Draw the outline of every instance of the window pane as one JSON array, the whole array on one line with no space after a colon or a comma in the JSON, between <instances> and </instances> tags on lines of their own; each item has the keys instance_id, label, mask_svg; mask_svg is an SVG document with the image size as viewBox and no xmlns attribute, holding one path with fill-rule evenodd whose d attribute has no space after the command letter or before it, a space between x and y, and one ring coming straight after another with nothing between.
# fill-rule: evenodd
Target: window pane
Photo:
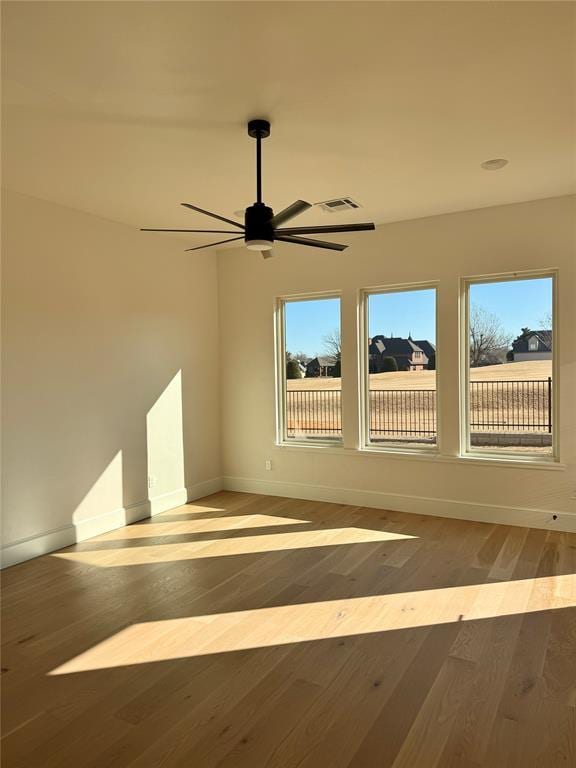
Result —
<instances>
[{"instance_id":1,"label":"window pane","mask_svg":"<svg viewBox=\"0 0 576 768\"><path fill-rule=\"evenodd\" d=\"M469 284L469 403L468 424L470 449L474 451L528 454L552 454L552 389L553 328L552 324L553 281L551 277Z\"/></svg>"},{"instance_id":2,"label":"window pane","mask_svg":"<svg viewBox=\"0 0 576 768\"><path fill-rule=\"evenodd\" d=\"M368 395L368 440L371 445L385 447L391 444L420 448L435 446L437 439L436 410L436 333L435 315L436 289L427 288L370 294L367 299Z\"/></svg>"},{"instance_id":3,"label":"window pane","mask_svg":"<svg viewBox=\"0 0 576 768\"><path fill-rule=\"evenodd\" d=\"M291 441L342 441L341 414L341 352L340 329L340 298L318 299L286 301L284 305L285 327L284 331L285 389L284 439Z\"/></svg>"}]
</instances>

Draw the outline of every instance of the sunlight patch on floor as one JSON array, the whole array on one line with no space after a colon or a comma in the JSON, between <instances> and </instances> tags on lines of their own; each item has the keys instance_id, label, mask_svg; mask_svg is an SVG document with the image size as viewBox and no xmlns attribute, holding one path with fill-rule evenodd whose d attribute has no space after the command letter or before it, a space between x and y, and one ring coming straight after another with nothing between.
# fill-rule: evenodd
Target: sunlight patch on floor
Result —
<instances>
[{"instance_id":1,"label":"sunlight patch on floor","mask_svg":"<svg viewBox=\"0 0 576 768\"><path fill-rule=\"evenodd\" d=\"M94 647L53 670L51 676L194 657L205 655L395 630L409 629L454 622L479 620L576 606L576 576L571 574L513 581L454 587L290 605L134 624Z\"/></svg>"},{"instance_id":2,"label":"sunlight patch on floor","mask_svg":"<svg viewBox=\"0 0 576 768\"><path fill-rule=\"evenodd\" d=\"M350 527L333 529L273 534L195 542L157 544L144 547L72 552L65 551L54 553L51 557L102 567L115 567L191 560L201 558L229 556L259 553L276 552L284 550L391 541L418 538L405 534Z\"/></svg>"}]
</instances>

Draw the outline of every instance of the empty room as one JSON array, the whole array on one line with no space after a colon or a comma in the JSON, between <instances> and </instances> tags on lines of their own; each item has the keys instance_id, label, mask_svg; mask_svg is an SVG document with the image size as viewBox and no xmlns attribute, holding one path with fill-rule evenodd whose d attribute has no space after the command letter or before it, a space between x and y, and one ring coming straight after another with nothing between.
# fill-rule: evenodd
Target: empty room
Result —
<instances>
[{"instance_id":1,"label":"empty room","mask_svg":"<svg viewBox=\"0 0 576 768\"><path fill-rule=\"evenodd\" d=\"M575 2L97 1L2 1L2 692L1 763L6 768L566 768L576 765L576 10Z\"/></svg>"}]
</instances>

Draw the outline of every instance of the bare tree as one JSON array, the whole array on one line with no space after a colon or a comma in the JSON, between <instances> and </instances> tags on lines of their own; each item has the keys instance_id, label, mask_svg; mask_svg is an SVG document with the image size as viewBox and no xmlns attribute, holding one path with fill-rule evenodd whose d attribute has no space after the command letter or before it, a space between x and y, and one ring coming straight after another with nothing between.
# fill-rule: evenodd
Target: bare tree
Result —
<instances>
[{"instance_id":1,"label":"bare tree","mask_svg":"<svg viewBox=\"0 0 576 768\"><path fill-rule=\"evenodd\" d=\"M540 320L541 326L542 324L543 329L551 330L553 321L552 312L548 310L543 316Z\"/></svg>"},{"instance_id":2,"label":"bare tree","mask_svg":"<svg viewBox=\"0 0 576 768\"><path fill-rule=\"evenodd\" d=\"M469 325L470 343L470 367L476 367L496 359L497 354L509 346L511 338L502 326L498 317L479 305L472 305L470 313Z\"/></svg>"},{"instance_id":3,"label":"bare tree","mask_svg":"<svg viewBox=\"0 0 576 768\"><path fill-rule=\"evenodd\" d=\"M325 354L333 359L332 377L339 378L341 375L341 336L340 329L334 329L329 333L322 337Z\"/></svg>"},{"instance_id":4,"label":"bare tree","mask_svg":"<svg viewBox=\"0 0 576 768\"><path fill-rule=\"evenodd\" d=\"M325 353L337 360L341 360L341 334L339 329L334 329L330 332L322 337Z\"/></svg>"}]
</instances>

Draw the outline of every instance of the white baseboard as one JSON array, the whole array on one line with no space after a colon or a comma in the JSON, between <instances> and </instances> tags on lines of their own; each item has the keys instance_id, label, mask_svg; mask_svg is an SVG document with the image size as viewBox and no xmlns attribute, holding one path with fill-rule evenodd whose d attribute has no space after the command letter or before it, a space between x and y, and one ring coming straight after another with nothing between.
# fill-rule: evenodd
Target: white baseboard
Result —
<instances>
[{"instance_id":1,"label":"white baseboard","mask_svg":"<svg viewBox=\"0 0 576 768\"><path fill-rule=\"evenodd\" d=\"M196 484L188 487L188 501L192 501L216 493L224 489L223 477L217 477Z\"/></svg>"},{"instance_id":2,"label":"white baseboard","mask_svg":"<svg viewBox=\"0 0 576 768\"><path fill-rule=\"evenodd\" d=\"M268 481L252 478L224 477L224 488L227 490L335 503L458 519L570 532L576 532L576 514L551 510L495 505L373 491L277 481Z\"/></svg>"},{"instance_id":3,"label":"white baseboard","mask_svg":"<svg viewBox=\"0 0 576 768\"><path fill-rule=\"evenodd\" d=\"M188 500L196 499L221 490L223 486L221 478L216 478L193 485L189 489L183 488L104 513L95 517L83 520L5 545L0 551L0 567L5 568L80 542L93 537L186 504Z\"/></svg>"},{"instance_id":4,"label":"white baseboard","mask_svg":"<svg viewBox=\"0 0 576 768\"><path fill-rule=\"evenodd\" d=\"M149 509L150 502L144 501L136 504L128 505L94 517L81 520L74 523L67 527L71 528L73 540L70 543L76 543L115 529L150 516Z\"/></svg>"},{"instance_id":5,"label":"white baseboard","mask_svg":"<svg viewBox=\"0 0 576 768\"><path fill-rule=\"evenodd\" d=\"M38 535L22 539L2 547L0 567L4 568L32 559L75 543L75 530L73 525L68 525L60 528L51 530Z\"/></svg>"},{"instance_id":6,"label":"white baseboard","mask_svg":"<svg viewBox=\"0 0 576 768\"><path fill-rule=\"evenodd\" d=\"M186 504L188 500L188 492L186 488L182 488L175 491L170 492L151 498L148 503L149 513L146 517L152 517L170 509ZM127 525L135 521L133 520L127 520Z\"/></svg>"}]
</instances>

